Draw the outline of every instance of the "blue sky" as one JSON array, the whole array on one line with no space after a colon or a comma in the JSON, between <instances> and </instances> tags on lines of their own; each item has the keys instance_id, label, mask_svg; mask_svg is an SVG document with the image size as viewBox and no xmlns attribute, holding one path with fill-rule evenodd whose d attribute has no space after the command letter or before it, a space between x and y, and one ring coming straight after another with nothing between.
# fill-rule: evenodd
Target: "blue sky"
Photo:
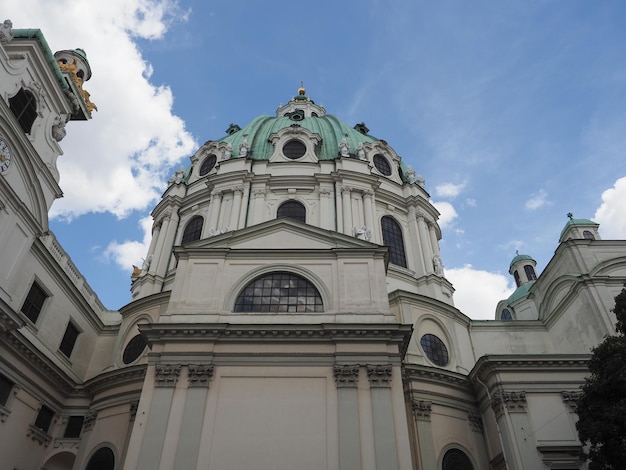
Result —
<instances>
[{"instance_id":1,"label":"blue sky","mask_svg":"<svg viewBox=\"0 0 626 470\"><path fill-rule=\"evenodd\" d=\"M426 188L442 214L442 255L447 277L455 284L457 307L473 318L493 318L496 302L513 291L507 267L516 250L534 256L541 272L554 252L568 212L601 222L600 233L605 239L626 237L626 3L577 1L329 1L307 2L111 0L100 6L85 0L7 0L3 12L17 28L41 28L53 50L83 47L90 61L94 77L84 85L99 108L90 122L69 123L59 163L65 197L54 204L52 229L108 309L117 309L129 301L130 273L147 251L150 209L154 206L173 172L206 140L220 138L231 122L242 126L258 115L271 114L294 95L302 80L310 97L350 125L365 121L372 135L386 140L426 181Z\"/></svg>"}]
</instances>

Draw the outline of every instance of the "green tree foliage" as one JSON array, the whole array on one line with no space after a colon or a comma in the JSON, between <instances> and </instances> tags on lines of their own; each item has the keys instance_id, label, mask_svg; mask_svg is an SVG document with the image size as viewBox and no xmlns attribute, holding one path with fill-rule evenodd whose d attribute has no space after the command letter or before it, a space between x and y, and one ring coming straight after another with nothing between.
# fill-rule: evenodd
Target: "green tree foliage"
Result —
<instances>
[{"instance_id":1,"label":"green tree foliage","mask_svg":"<svg viewBox=\"0 0 626 470\"><path fill-rule=\"evenodd\" d=\"M614 312L617 318L616 328L617 334L605 337L604 341L593 349L589 364L590 374L582 387L582 393L577 405L577 413L579 417L577 428L580 441L588 445L586 452L590 462L589 470L616 470L626 468L626 300L626 287L615 298Z\"/></svg>"}]
</instances>

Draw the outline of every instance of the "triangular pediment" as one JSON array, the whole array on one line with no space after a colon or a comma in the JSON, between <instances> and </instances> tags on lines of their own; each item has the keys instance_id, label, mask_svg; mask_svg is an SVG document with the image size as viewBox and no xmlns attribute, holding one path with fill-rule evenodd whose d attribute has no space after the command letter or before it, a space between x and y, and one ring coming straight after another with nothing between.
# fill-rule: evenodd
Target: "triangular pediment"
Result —
<instances>
[{"instance_id":1,"label":"triangular pediment","mask_svg":"<svg viewBox=\"0 0 626 470\"><path fill-rule=\"evenodd\" d=\"M322 229L287 218L278 218L257 225L195 241L177 249L179 251L210 249L241 250L253 250L257 249L270 250L313 250L346 249L367 249L374 250L382 248L370 242L336 232Z\"/></svg>"}]
</instances>

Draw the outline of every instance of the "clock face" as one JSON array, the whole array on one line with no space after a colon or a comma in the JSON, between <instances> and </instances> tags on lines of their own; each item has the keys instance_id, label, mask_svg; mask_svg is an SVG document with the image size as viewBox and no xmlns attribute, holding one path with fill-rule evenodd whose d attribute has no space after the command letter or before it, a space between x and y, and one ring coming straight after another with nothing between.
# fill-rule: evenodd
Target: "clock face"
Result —
<instances>
[{"instance_id":1,"label":"clock face","mask_svg":"<svg viewBox=\"0 0 626 470\"><path fill-rule=\"evenodd\" d=\"M8 145L4 140L0 139L0 172L4 172L9 168L11 161L11 156L10 149Z\"/></svg>"}]
</instances>

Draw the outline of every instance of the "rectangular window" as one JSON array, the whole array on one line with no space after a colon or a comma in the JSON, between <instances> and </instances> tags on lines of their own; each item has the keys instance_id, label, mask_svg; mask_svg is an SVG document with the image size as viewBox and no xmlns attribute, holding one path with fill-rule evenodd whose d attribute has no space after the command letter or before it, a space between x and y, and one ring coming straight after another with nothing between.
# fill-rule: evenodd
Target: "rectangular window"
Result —
<instances>
[{"instance_id":1,"label":"rectangular window","mask_svg":"<svg viewBox=\"0 0 626 470\"><path fill-rule=\"evenodd\" d=\"M14 384L6 378L0 374L0 406L4 406L7 404L11 391L13 388Z\"/></svg>"},{"instance_id":2,"label":"rectangular window","mask_svg":"<svg viewBox=\"0 0 626 470\"><path fill-rule=\"evenodd\" d=\"M34 426L40 429L46 433L48 432L53 419L54 413L51 409L44 405L42 405L35 421Z\"/></svg>"},{"instance_id":3,"label":"rectangular window","mask_svg":"<svg viewBox=\"0 0 626 470\"><path fill-rule=\"evenodd\" d=\"M34 323L36 323L45 301L47 297L47 295L43 289L34 281L21 309L21 312L30 320Z\"/></svg>"},{"instance_id":4,"label":"rectangular window","mask_svg":"<svg viewBox=\"0 0 626 470\"><path fill-rule=\"evenodd\" d=\"M79 334L79 330L74 324L70 322L68 324L65 332L59 347L59 349L65 356L69 358L72 352Z\"/></svg>"},{"instance_id":5,"label":"rectangular window","mask_svg":"<svg viewBox=\"0 0 626 470\"><path fill-rule=\"evenodd\" d=\"M63 438L79 438L82 429L84 418L83 416L70 416L67 423L64 434Z\"/></svg>"}]
</instances>

